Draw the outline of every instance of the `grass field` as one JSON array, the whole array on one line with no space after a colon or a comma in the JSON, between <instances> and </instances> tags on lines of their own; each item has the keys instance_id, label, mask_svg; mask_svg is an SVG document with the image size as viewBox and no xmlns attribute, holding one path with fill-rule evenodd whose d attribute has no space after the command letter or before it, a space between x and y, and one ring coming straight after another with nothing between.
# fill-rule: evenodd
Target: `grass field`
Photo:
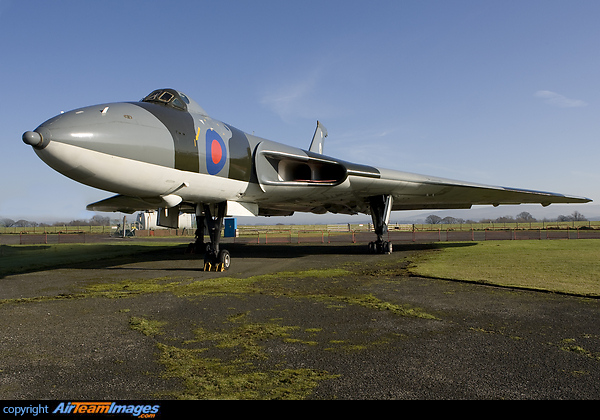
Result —
<instances>
[{"instance_id":1,"label":"grass field","mask_svg":"<svg viewBox=\"0 0 600 420\"><path fill-rule=\"evenodd\" d=\"M576 240L532 241L503 241L479 242L469 247L466 243L457 244L436 244L437 250L422 254L412 263L410 270L413 274L438 278L461 280L540 290L589 296L600 296L600 240Z\"/></svg>"}]
</instances>

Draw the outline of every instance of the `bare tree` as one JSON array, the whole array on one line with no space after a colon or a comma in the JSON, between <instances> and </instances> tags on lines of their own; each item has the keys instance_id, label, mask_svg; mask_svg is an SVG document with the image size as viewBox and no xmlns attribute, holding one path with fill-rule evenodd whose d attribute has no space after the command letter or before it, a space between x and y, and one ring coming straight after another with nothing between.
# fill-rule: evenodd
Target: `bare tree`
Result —
<instances>
[{"instance_id":1,"label":"bare tree","mask_svg":"<svg viewBox=\"0 0 600 420\"><path fill-rule=\"evenodd\" d=\"M448 217L443 218L441 222L443 224L460 224L464 222L464 219L451 217L452 216L448 216Z\"/></svg>"},{"instance_id":2,"label":"bare tree","mask_svg":"<svg viewBox=\"0 0 600 420\"><path fill-rule=\"evenodd\" d=\"M571 215L567 216L563 215L559 215L557 219L558 222L579 221L587 221L587 218L582 214L577 211L576 211L571 214Z\"/></svg>"},{"instance_id":3,"label":"bare tree","mask_svg":"<svg viewBox=\"0 0 600 420\"><path fill-rule=\"evenodd\" d=\"M515 223L515 219L511 216L502 216L504 217L500 217L494 220L494 222L499 223Z\"/></svg>"},{"instance_id":4,"label":"bare tree","mask_svg":"<svg viewBox=\"0 0 600 420\"><path fill-rule=\"evenodd\" d=\"M430 215L425 219L425 223L428 224L438 224L442 222L442 218L436 215Z\"/></svg>"},{"instance_id":5,"label":"bare tree","mask_svg":"<svg viewBox=\"0 0 600 420\"><path fill-rule=\"evenodd\" d=\"M105 226L110 225L110 218L99 215L95 215L89 220L90 225L95 226Z\"/></svg>"},{"instance_id":6,"label":"bare tree","mask_svg":"<svg viewBox=\"0 0 600 420\"><path fill-rule=\"evenodd\" d=\"M516 221L520 223L532 222L536 222L537 220L528 212L524 212L526 211L519 213L516 217Z\"/></svg>"},{"instance_id":7,"label":"bare tree","mask_svg":"<svg viewBox=\"0 0 600 420\"><path fill-rule=\"evenodd\" d=\"M3 218L1 219L0 220L0 226L3 227L10 227L14 225L15 221L11 219L7 218Z\"/></svg>"}]
</instances>

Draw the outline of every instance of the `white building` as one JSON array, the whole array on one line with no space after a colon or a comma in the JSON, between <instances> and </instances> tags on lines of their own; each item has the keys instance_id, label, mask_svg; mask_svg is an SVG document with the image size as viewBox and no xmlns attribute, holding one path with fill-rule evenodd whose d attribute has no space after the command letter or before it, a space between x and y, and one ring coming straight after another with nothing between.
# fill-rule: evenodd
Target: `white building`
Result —
<instances>
[{"instance_id":1,"label":"white building","mask_svg":"<svg viewBox=\"0 0 600 420\"><path fill-rule=\"evenodd\" d=\"M144 212L139 212L136 217L136 222L140 229L148 230L165 229L167 228L157 224L158 218L158 212L154 211L146 211ZM193 222L195 222L193 214L183 213L179 215L178 224L179 229L190 229L194 228Z\"/></svg>"}]
</instances>

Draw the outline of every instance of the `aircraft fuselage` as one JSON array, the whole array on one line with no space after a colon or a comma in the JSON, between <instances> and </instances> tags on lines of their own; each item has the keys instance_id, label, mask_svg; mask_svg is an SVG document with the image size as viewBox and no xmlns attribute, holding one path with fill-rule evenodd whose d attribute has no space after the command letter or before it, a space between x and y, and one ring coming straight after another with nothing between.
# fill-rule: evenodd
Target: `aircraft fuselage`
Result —
<instances>
[{"instance_id":1,"label":"aircraft fuselage","mask_svg":"<svg viewBox=\"0 0 600 420\"><path fill-rule=\"evenodd\" d=\"M63 113L41 124L35 131L42 139L34 148L39 157L51 167L66 176L86 185L128 196L145 198L177 196L185 203L214 203L223 201L262 202L262 215L278 214L277 205L269 206L271 193L276 193L278 203L287 196L297 204L296 210L323 213L330 209L320 209L311 204L311 196L317 194L322 201L325 186L329 186L331 198L335 200L336 192L334 187L348 181L348 175L355 175L355 185L363 179L366 189L370 184L369 179L380 176L376 168L353 164L342 165L335 160L300 149L269 141L246 133L230 125L211 118L196 104L190 101L187 111L158 101L152 102L135 102L100 104ZM357 203L340 206L338 212L355 213L366 208ZM254 169L256 164L266 167L258 177ZM178 93L169 89L159 92ZM168 198L162 207L169 207ZM260 155L254 155L260 145ZM280 214L290 214L289 210Z\"/></svg>"}]
</instances>

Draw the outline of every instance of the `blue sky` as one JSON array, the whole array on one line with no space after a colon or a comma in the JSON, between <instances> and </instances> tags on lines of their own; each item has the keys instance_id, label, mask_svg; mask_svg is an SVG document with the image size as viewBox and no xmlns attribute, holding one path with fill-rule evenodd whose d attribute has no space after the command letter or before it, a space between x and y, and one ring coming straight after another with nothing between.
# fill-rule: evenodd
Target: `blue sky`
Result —
<instances>
[{"instance_id":1,"label":"blue sky","mask_svg":"<svg viewBox=\"0 0 600 420\"><path fill-rule=\"evenodd\" d=\"M66 220L92 217L85 204L113 195L72 182L45 165L21 139L22 134L62 111L99 103L138 100L156 88L171 87L184 91L213 117L258 136L308 149L317 118L328 128L325 154L346 160L394 169L482 183L566 193L592 198L596 203L587 206L501 207L500 214L515 215L525 210L540 218L579 211L588 217L600 216L600 92L600 24L600 3L596 0L479 0L261 1L224 0L214 1L57 1L0 0L0 73L2 77L0 195L0 217L34 220Z\"/></svg>"}]
</instances>

